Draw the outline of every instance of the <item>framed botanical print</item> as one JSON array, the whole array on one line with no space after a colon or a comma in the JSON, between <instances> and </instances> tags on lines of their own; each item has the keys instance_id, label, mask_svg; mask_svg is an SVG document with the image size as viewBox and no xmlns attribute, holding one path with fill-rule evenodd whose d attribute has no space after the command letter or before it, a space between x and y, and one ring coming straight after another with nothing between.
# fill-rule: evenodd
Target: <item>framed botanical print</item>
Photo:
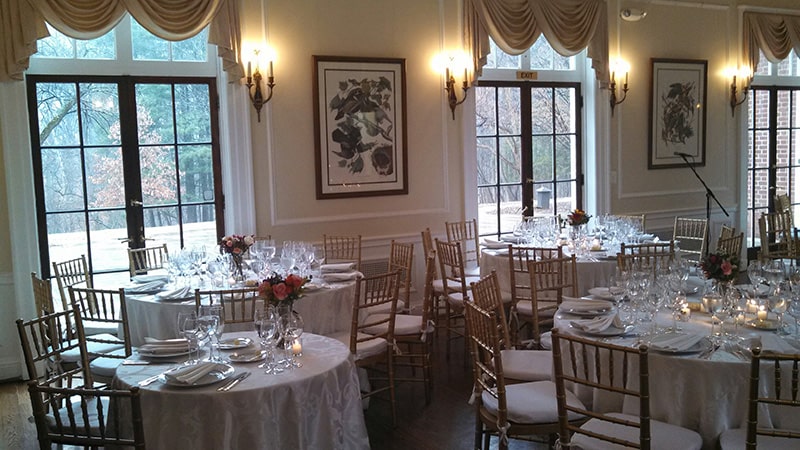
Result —
<instances>
[{"instance_id":1,"label":"framed botanical print","mask_svg":"<svg viewBox=\"0 0 800 450\"><path fill-rule=\"evenodd\" d=\"M314 106L316 181L317 199L393 195L407 194L406 95L404 59L327 56L314 55Z\"/></svg>"}]
</instances>

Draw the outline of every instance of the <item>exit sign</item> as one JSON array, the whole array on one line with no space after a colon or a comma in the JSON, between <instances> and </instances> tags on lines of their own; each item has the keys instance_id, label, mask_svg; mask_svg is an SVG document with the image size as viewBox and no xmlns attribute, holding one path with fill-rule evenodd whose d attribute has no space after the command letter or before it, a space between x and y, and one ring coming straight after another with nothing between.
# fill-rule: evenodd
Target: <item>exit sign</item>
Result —
<instances>
[{"instance_id":1,"label":"exit sign","mask_svg":"<svg viewBox=\"0 0 800 450\"><path fill-rule=\"evenodd\" d=\"M537 80L538 78L538 72L534 71L517 71L516 74L516 78L519 80Z\"/></svg>"}]
</instances>

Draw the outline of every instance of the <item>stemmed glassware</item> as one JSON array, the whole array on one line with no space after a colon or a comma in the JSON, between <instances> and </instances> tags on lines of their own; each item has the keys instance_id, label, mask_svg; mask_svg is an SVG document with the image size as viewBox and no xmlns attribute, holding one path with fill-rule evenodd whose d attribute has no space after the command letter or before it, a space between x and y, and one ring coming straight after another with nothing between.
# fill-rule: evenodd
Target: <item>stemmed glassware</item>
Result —
<instances>
[{"instance_id":1,"label":"stemmed glassware","mask_svg":"<svg viewBox=\"0 0 800 450\"><path fill-rule=\"evenodd\" d=\"M202 314L197 317L198 329L198 341L201 342L208 338L208 347L209 355L207 360L211 361L213 357L212 337L217 326L219 318L216 316Z\"/></svg>"},{"instance_id":2,"label":"stemmed glassware","mask_svg":"<svg viewBox=\"0 0 800 450\"><path fill-rule=\"evenodd\" d=\"M254 313L254 325L259 337L262 350L267 352L266 361L257 367L264 368L266 374L274 374L282 372L283 369L275 364L273 351L275 344L275 337L281 334L280 325L280 321L273 307L261 304L256 306Z\"/></svg>"},{"instance_id":3,"label":"stemmed glassware","mask_svg":"<svg viewBox=\"0 0 800 450\"><path fill-rule=\"evenodd\" d=\"M783 260L779 259L773 259L766 262L763 266L763 274L772 289L772 294L777 295L780 289L780 285L785 276L785 269Z\"/></svg>"},{"instance_id":4,"label":"stemmed glassware","mask_svg":"<svg viewBox=\"0 0 800 450\"><path fill-rule=\"evenodd\" d=\"M301 315L295 311L290 311L286 323L285 336L286 334L285 344L291 354L290 362L293 367L302 367L302 365L296 358L297 355L295 351L295 344L300 345L299 340L304 330L304 322Z\"/></svg>"},{"instance_id":5,"label":"stemmed glassware","mask_svg":"<svg viewBox=\"0 0 800 450\"><path fill-rule=\"evenodd\" d=\"M224 362L224 359L220 356L219 343L224 330L224 319L222 306L218 305L202 305L200 308L200 317L201 323L205 323L207 327L210 339L209 344L210 355L209 360L215 362Z\"/></svg>"},{"instance_id":6,"label":"stemmed glassware","mask_svg":"<svg viewBox=\"0 0 800 450\"><path fill-rule=\"evenodd\" d=\"M190 312L179 312L177 318L178 329L181 336L185 337L188 341L190 351L193 353L194 357L187 362L187 364L196 364L199 360L200 347L199 342L208 335L202 333L203 329L200 325L198 319L196 312L192 311Z\"/></svg>"}]
</instances>

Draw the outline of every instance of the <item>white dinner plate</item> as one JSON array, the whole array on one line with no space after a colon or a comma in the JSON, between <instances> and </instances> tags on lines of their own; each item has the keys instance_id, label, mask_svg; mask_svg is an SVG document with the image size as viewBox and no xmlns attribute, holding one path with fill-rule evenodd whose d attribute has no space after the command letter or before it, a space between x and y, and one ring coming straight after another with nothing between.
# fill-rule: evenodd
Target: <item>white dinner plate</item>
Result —
<instances>
[{"instance_id":1,"label":"white dinner plate","mask_svg":"<svg viewBox=\"0 0 800 450\"><path fill-rule=\"evenodd\" d=\"M614 296L611 293L611 289L608 287L595 287L588 290L589 294L602 299L607 300L614 300Z\"/></svg>"},{"instance_id":2,"label":"white dinner plate","mask_svg":"<svg viewBox=\"0 0 800 450\"><path fill-rule=\"evenodd\" d=\"M179 356L183 356L192 353L192 350L188 350L168 353L160 353L162 352L155 353L140 349L136 349L140 356L150 358L169 358Z\"/></svg>"},{"instance_id":3,"label":"white dinner plate","mask_svg":"<svg viewBox=\"0 0 800 450\"><path fill-rule=\"evenodd\" d=\"M563 312L574 316L587 317L595 317L601 315L606 314L611 311L611 308L600 308L598 309L572 309L560 310Z\"/></svg>"},{"instance_id":4,"label":"white dinner plate","mask_svg":"<svg viewBox=\"0 0 800 450\"><path fill-rule=\"evenodd\" d=\"M686 349L679 350L671 349L664 348L659 346L657 342L651 342L650 349L660 353L680 355L681 354L687 354L700 353L711 350L713 347L713 343L707 338L701 338L697 343L690 347Z\"/></svg>"},{"instance_id":5,"label":"white dinner plate","mask_svg":"<svg viewBox=\"0 0 800 450\"><path fill-rule=\"evenodd\" d=\"M633 331L635 327L632 325L627 326L624 328L618 328L614 326L610 326L604 330L598 331L588 331L575 326L571 324L569 325L579 332L589 336L604 337L613 337L620 336L624 335Z\"/></svg>"},{"instance_id":6,"label":"white dinner plate","mask_svg":"<svg viewBox=\"0 0 800 450\"><path fill-rule=\"evenodd\" d=\"M229 355L228 357L231 362L243 363L256 362L264 360L267 356L267 352L264 350L257 350L255 351L235 352Z\"/></svg>"},{"instance_id":7,"label":"white dinner plate","mask_svg":"<svg viewBox=\"0 0 800 450\"><path fill-rule=\"evenodd\" d=\"M228 350L244 348L249 346L253 342L252 339L244 337L237 337L231 338L221 339L219 343L219 348L222 350Z\"/></svg>"},{"instance_id":8,"label":"white dinner plate","mask_svg":"<svg viewBox=\"0 0 800 450\"><path fill-rule=\"evenodd\" d=\"M229 378L235 371L234 367L229 364L219 363L216 368L212 370L191 384L181 383L168 378L163 374L158 379L165 384L170 386L183 387L197 387L209 385ZM165 373L173 372L184 368L180 366L169 370Z\"/></svg>"}]
</instances>

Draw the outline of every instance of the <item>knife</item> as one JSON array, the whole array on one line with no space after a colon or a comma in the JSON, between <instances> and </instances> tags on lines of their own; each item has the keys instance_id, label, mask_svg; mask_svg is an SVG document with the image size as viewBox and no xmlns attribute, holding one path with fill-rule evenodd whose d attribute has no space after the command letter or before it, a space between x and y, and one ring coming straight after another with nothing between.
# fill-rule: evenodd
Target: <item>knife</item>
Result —
<instances>
[{"instance_id":1,"label":"knife","mask_svg":"<svg viewBox=\"0 0 800 450\"><path fill-rule=\"evenodd\" d=\"M144 387L149 385L153 383L158 380L161 376L163 374L159 374L152 376L145 379L139 382L138 384L140 387Z\"/></svg>"},{"instance_id":2,"label":"knife","mask_svg":"<svg viewBox=\"0 0 800 450\"><path fill-rule=\"evenodd\" d=\"M245 379L251 374L248 370L247 372L243 372L243 373L236 377L227 384L217 389L219 391L225 392L231 389L237 385L237 384Z\"/></svg>"}]
</instances>

